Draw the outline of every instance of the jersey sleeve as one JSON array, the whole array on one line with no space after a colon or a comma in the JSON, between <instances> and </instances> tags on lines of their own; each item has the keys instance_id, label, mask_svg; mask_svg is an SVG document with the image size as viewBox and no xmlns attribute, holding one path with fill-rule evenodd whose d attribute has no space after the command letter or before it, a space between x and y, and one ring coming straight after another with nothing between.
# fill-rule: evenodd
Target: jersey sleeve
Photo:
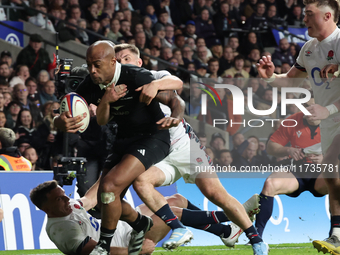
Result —
<instances>
[{"instance_id":1,"label":"jersey sleeve","mask_svg":"<svg viewBox=\"0 0 340 255\"><path fill-rule=\"evenodd\" d=\"M147 70L143 68L142 68L138 70L136 74L135 79L136 88L143 86L143 85L151 83L155 79L150 71Z\"/></svg>"},{"instance_id":2,"label":"jersey sleeve","mask_svg":"<svg viewBox=\"0 0 340 255\"><path fill-rule=\"evenodd\" d=\"M306 45L308 45L308 41L307 43L305 43L301 49L294 65L294 67L301 71L306 72L304 61L304 54L308 54L306 51L305 53L306 49Z\"/></svg>"},{"instance_id":3,"label":"jersey sleeve","mask_svg":"<svg viewBox=\"0 0 340 255\"><path fill-rule=\"evenodd\" d=\"M84 241L89 240L89 237L85 235L80 226L80 225L75 222L70 221L67 221L63 222L59 222L51 226L48 234L52 242L56 245L59 250L66 254L77 254L77 252L78 248L82 245Z\"/></svg>"},{"instance_id":4,"label":"jersey sleeve","mask_svg":"<svg viewBox=\"0 0 340 255\"><path fill-rule=\"evenodd\" d=\"M283 146L285 146L289 141L289 136L287 132L287 128L281 125L271 136L270 139L271 141L279 144Z\"/></svg>"},{"instance_id":5,"label":"jersey sleeve","mask_svg":"<svg viewBox=\"0 0 340 255\"><path fill-rule=\"evenodd\" d=\"M164 70L158 71L152 71L154 70L150 71L152 74L155 80L157 80L161 79L166 76L170 76L171 75L168 71Z\"/></svg>"}]
</instances>

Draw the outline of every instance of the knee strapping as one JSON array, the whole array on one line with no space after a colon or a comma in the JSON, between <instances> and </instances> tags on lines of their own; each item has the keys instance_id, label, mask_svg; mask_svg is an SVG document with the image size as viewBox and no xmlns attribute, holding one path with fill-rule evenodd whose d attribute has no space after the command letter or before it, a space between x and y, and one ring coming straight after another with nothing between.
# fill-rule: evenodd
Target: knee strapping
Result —
<instances>
[{"instance_id":1,"label":"knee strapping","mask_svg":"<svg viewBox=\"0 0 340 255\"><path fill-rule=\"evenodd\" d=\"M108 204L115 201L115 194L112 192L105 192L101 193L101 202L104 204Z\"/></svg>"}]
</instances>

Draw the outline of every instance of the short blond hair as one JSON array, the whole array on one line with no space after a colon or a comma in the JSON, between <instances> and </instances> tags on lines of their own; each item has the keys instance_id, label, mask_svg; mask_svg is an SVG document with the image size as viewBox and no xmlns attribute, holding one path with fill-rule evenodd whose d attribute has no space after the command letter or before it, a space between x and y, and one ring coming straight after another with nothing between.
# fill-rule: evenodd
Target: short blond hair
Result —
<instances>
[{"instance_id":1,"label":"short blond hair","mask_svg":"<svg viewBox=\"0 0 340 255\"><path fill-rule=\"evenodd\" d=\"M136 54L140 59L140 52L139 50L135 45L129 44L124 43L124 44L115 45L114 48L115 54L116 54L121 51L126 49L130 50L133 54Z\"/></svg>"}]
</instances>

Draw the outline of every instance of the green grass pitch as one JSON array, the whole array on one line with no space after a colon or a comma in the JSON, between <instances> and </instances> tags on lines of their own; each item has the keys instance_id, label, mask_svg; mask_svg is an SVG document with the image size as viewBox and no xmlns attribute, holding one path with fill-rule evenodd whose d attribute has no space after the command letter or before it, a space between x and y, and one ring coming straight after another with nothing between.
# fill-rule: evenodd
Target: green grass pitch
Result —
<instances>
[{"instance_id":1,"label":"green grass pitch","mask_svg":"<svg viewBox=\"0 0 340 255\"><path fill-rule=\"evenodd\" d=\"M155 252L152 254L159 255L226 255L224 254L233 255L251 255L253 254L251 246L238 245L233 249L227 248L224 246L194 246L180 247L175 251L172 252L166 251L160 248L156 248ZM312 243L301 243L299 244L283 244L275 245L277 244L270 245L270 251L269 255L299 255L314 254L318 254L317 250L313 248ZM1 255L40 255L63 254L57 250L26 250L24 251L0 251Z\"/></svg>"}]
</instances>

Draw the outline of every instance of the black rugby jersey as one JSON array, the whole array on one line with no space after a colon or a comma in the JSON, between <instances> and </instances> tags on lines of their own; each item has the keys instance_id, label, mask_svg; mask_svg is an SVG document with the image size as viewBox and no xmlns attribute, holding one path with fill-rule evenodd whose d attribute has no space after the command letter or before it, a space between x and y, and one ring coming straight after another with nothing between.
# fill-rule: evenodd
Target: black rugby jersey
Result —
<instances>
[{"instance_id":1,"label":"black rugby jersey","mask_svg":"<svg viewBox=\"0 0 340 255\"><path fill-rule=\"evenodd\" d=\"M151 73L146 69L131 65L125 65L121 64L121 72L116 85L124 84L127 85L127 94L115 102L110 104L110 116L118 125L118 130L117 137L130 137L139 134L152 134L158 131L156 123L160 119L164 118L164 114L161 110L159 104L156 100L153 100L149 106L144 103L139 102L139 97L141 92L134 91L139 87L146 84L151 83L154 79ZM94 104L98 106L105 92L105 89L101 89L99 85L93 83L89 74L79 86L75 92L84 97L88 104Z\"/></svg>"}]
</instances>

